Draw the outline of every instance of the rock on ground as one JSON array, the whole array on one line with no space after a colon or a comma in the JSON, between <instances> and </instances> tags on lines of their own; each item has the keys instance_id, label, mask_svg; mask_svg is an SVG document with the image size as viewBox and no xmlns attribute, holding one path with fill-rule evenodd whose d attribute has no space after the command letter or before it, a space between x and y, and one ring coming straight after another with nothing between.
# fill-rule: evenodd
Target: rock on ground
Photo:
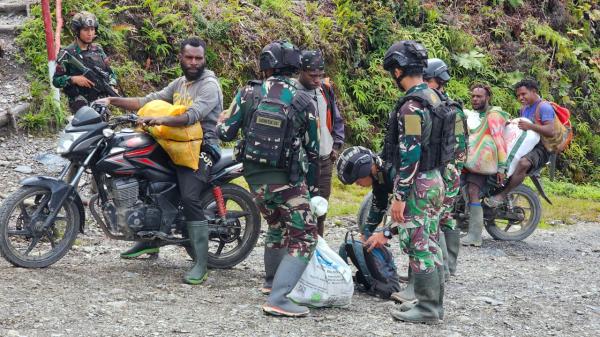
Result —
<instances>
[{"instance_id":1,"label":"rock on ground","mask_svg":"<svg viewBox=\"0 0 600 337\"><path fill-rule=\"evenodd\" d=\"M309 317L298 319L275 318L263 315L260 308L266 298L258 290L263 278L262 245L256 248L245 262L229 270L212 270L207 282L200 286L184 285L181 280L191 263L181 247L165 247L158 260L120 260L118 254L130 244L105 238L94 223L88 223L86 234L79 236L73 249L58 263L46 269L28 269L16 268L0 258L0 336L300 336L551 336L600 336L600 284L596 269L600 260L600 225L593 223L581 223L568 227L554 227L552 231L538 230L524 242L496 242L487 237L482 248L462 248L459 257L458 275L447 282L445 300L446 318L444 324L435 326L407 324L394 321L388 313L392 303L356 292L351 307L345 308L312 310ZM52 153L55 138L31 138L26 135L0 135L0 160L10 163L0 169L0 195L6 195L18 187L18 180L26 176L13 170L17 165L28 165L38 174L55 174L33 158L42 153ZM334 221L346 225L353 217L330 219L326 239L335 250L343 240L345 228L331 226ZM393 240L392 246L399 268L405 271L406 257L399 252L397 241Z\"/></svg>"}]
</instances>

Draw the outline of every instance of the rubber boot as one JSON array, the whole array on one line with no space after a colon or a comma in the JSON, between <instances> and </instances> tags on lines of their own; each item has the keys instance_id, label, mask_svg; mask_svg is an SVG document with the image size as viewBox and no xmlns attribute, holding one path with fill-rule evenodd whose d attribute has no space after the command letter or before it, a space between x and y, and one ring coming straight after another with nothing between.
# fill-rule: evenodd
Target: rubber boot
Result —
<instances>
[{"instance_id":1,"label":"rubber boot","mask_svg":"<svg viewBox=\"0 0 600 337\"><path fill-rule=\"evenodd\" d=\"M275 275L273 282L272 290L268 298L267 302L262 308L265 313L277 316L300 317L305 316L309 313L309 309L303 306L297 305L286 297L293 289L301 277L307 266L305 262L288 254L283 258Z\"/></svg>"},{"instance_id":2,"label":"rubber boot","mask_svg":"<svg viewBox=\"0 0 600 337\"><path fill-rule=\"evenodd\" d=\"M449 278L450 274L448 265L449 263L448 256L448 252L447 245L444 233L440 231L439 236L439 246L441 247L443 256L443 269L445 274L445 278L446 282Z\"/></svg>"},{"instance_id":3,"label":"rubber boot","mask_svg":"<svg viewBox=\"0 0 600 337\"><path fill-rule=\"evenodd\" d=\"M436 267L436 272L439 273L440 279L440 295L439 299L440 303L438 310L438 315L441 320L443 320L444 316L443 300L445 289L445 272L443 266ZM415 307L418 301L416 299L415 301L407 302L402 303L398 308L402 312L408 311L414 307Z\"/></svg>"},{"instance_id":4,"label":"rubber boot","mask_svg":"<svg viewBox=\"0 0 600 337\"><path fill-rule=\"evenodd\" d=\"M120 257L124 259L133 259L145 254L150 254L149 258L157 258L159 251L159 241L141 241L136 243L133 247L121 253Z\"/></svg>"},{"instance_id":5,"label":"rubber boot","mask_svg":"<svg viewBox=\"0 0 600 337\"><path fill-rule=\"evenodd\" d=\"M444 303L445 285L446 280L445 279L445 271L443 267L441 266L436 267L438 273L439 279L439 284L440 290L439 289L438 311L438 316L440 320L444 320L444 313L445 315L443 304Z\"/></svg>"},{"instance_id":6,"label":"rubber boot","mask_svg":"<svg viewBox=\"0 0 600 337\"><path fill-rule=\"evenodd\" d=\"M439 273L437 268L430 272L424 272L414 273L415 282L414 287L415 294L418 301L416 305L409 310L404 312L396 309L391 310L392 317L401 321L416 323L437 324L441 322L439 317L440 305L440 296L441 286L443 283L443 279L440 279L440 274L443 275L443 270Z\"/></svg>"},{"instance_id":7,"label":"rubber boot","mask_svg":"<svg viewBox=\"0 0 600 337\"><path fill-rule=\"evenodd\" d=\"M271 291L274 277L279 266L282 260L289 251L285 248L277 249L265 247L264 254L265 280L263 286L260 290L263 294L269 295Z\"/></svg>"},{"instance_id":8,"label":"rubber boot","mask_svg":"<svg viewBox=\"0 0 600 337\"><path fill-rule=\"evenodd\" d=\"M203 283L208 276L207 266L208 250L208 221L204 220L205 221L190 221L186 222L189 237L191 246L194 252L194 264L191 270L187 272L184 278L184 282L190 284L195 285Z\"/></svg>"},{"instance_id":9,"label":"rubber boot","mask_svg":"<svg viewBox=\"0 0 600 337\"><path fill-rule=\"evenodd\" d=\"M326 215L324 215L317 218L317 231L319 236L323 237L324 235L324 229L326 217Z\"/></svg>"},{"instance_id":10,"label":"rubber boot","mask_svg":"<svg viewBox=\"0 0 600 337\"><path fill-rule=\"evenodd\" d=\"M482 238L481 238L483 227L483 209L480 204L470 204L469 223L468 235L460 240L461 244L465 246L475 246L480 247L482 244Z\"/></svg>"},{"instance_id":11,"label":"rubber boot","mask_svg":"<svg viewBox=\"0 0 600 337\"><path fill-rule=\"evenodd\" d=\"M448 266L449 272L451 276L455 276L457 267L457 258L459 253L460 243L460 230L456 229L452 230L447 230L443 232L445 237L448 254Z\"/></svg>"},{"instance_id":12,"label":"rubber boot","mask_svg":"<svg viewBox=\"0 0 600 337\"><path fill-rule=\"evenodd\" d=\"M409 265L408 272L408 282L406 287L402 291L393 293L391 294L390 299L391 299L398 303L413 302L416 300L414 289L414 274Z\"/></svg>"}]
</instances>

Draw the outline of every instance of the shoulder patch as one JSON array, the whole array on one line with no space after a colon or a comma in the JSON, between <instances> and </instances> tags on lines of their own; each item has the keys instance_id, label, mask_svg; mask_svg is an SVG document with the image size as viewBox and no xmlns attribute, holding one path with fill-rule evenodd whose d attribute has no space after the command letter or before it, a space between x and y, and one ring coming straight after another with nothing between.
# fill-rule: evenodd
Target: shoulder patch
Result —
<instances>
[{"instance_id":1,"label":"shoulder patch","mask_svg":"<svg viewBox=\"0 0 600 337\"><path fill-rule=\"evenodd\" d=\"M405 131L405 135L410 136L420 136L421 134L421 118L419 115L415 114L409 114L404 116L405 126L404 124Z\"/></svg>"}]
</instances>

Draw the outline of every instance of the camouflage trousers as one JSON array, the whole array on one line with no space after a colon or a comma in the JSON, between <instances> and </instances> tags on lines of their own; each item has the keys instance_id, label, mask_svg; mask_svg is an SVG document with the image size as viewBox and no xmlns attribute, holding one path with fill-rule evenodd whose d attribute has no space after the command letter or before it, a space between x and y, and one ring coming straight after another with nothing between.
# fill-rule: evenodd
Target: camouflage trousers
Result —
<instances>
[{"instance_id":1,"label":"camouflage trousers","mask_svg":"<svg viewBox=\"0 0 600 337\"><path fill-rule=\"evenodd\" d=\"M399 233L400 247L409 257L409 262L410 268L414 271L425 271L429 272L433 271L436 265L439 266L443 264L443 260L442 251L438 244L439 233L439 229L438 225L443 202L445 189L442 177L438 170L432 170L430 171L418 173L406 202L404 213L405 222L399 225L398 230Z\"/></svg>"},{"instance_id":2,"label":"camouflage trousers","mask_svg":"<svg viewBox=\"0 0 600 337\"><path fill-rule=\"evenodd\" d=\"M265 243L267 247L276 249L287 248L290 255L298 257L308 263L316 246L317 240L317 228L315 219L310 209L310 202L307 184L303 181L296 184L272 184L250 185L250 189L254 195L258 206L268 225Z\"/></svg>"},{"instance_id":3,"label":"camouflage trousers","mask_svg":"<svg viewBox=\"0 0 600 337\"><path fill-rule=\"evenodd\" d=\"M454 208L456 201L460 194L460 173L454 164L448 164L444 171L442 176L445 186L445 196L443 202L443 207L439 224L441 230L455 230L457 224L454 218Z\"/></svg>"}]
</instances>

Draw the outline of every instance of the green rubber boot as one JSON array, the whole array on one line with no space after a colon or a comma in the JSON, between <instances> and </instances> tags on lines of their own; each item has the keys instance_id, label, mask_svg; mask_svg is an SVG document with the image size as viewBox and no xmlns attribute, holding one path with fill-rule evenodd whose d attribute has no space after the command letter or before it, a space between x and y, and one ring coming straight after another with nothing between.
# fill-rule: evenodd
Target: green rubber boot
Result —
<instances>
[{"instance_id":1,"label":"green rubber boot","mask_svg":"<svg viewBox=\"0 0 600 337\"><path fill-rule=\"evenodd\" d=\"M208 277L207 265L208 251L208 221L204 220L205 221L190 221L186 222L189 237L191 246L194 252L194 264L191 270L187 272L184 278L184 282L190 284L195 285L203 283Z\"/></svg>"},{"instance_id":2,"label":"green rubber boot","mask_svg":"<svg viewBox=\"0 0 600 337\"><path fill-rule=\"evenodd\" d=\"M483 229L483 208L479 205L472 205L472 204L468 207L470 208L469 219L469 227L467 236L460 240L461 244L465 246L473 246L480 247L482 244L482 239L481 237Z\"/></svg>"},{"instance_id":3,"label":"green rubber boot","mask_svg":"<svg viewBox=\"0 0 600 337\"><path fill-rule=\"evenodd\" d=\"M445 237L447 247L448 255L448 266L449 272L451 276L455 276L457 267L457 258L459 253L460 243L460 230L455 229L453 230L447 230L443 232Z\"/></svg>"},{"instance_id":4,"label":"green rubber boot","mask_svg":"<svg viewBox=\"0 0 600 337\"><path fill-rule=\"evenodd\" d=\"M395 309L390 310L393 318L401 321L415 323L437 324L441 323L439 315L441 305L440 300L441 285L443 284L443 279L440 279L440 274L443 276L443 270L439 273L437 268L430 272L422 272L414 273L414 289L417 300L416 305L407 311L402 311Z\"/></svg>"},{"instance_id":5,"label":"green rubber boot","mask_svg":"<svg viewBox=\"0 0 600 337\"><path fill-rule=\"evenodd\" d=\"M133 259L145 254L149 254L151 258L157 258L159 251L159 241L142 241L140 242L136 242L133 247L121 253L120 257L124 259Z\"/></svg>"},{"instance_id":6,"label":"green rubber boot","mask_svg":"<svg viewBox=\"0 0 600 337\"><path fill-rule=\"evenodd\" d=\"M448 280L450 275L449 268L449 262L447 245L444 233L440 230L439 237L439 246L441 247L443 256L443 267L442 265L445 274L445 278L443 278L447 281Z\"/></svg>"},{"instance_id":7,"label":"green rubber boot","mask_svg":"<svg viewBox=\"0 0 600 337\"><path fill-rule=\"evenodd\" d=\"M406 286L402 291L393 293L390 295L390 299L394 300L395 302L402 303L409 302L407 303L414 302L416 299L414 289L414 274L409 265L408 272L408 282Z\"/></svg>"},{"instance_id":8,"label":"green rubber boot","mask_svg":"<svg viewBox=\"0 0 600 337\"><path fill-rule=\"evenodd\" d=\"M265 246L264 254L265 276L265 280L263 286L260 290L262 293L268 295L271 291L274 277L279 266L282 260L288 252L288 249L283 248L279 249L269 248Z\"/></svg>"},{"instance_id":9,"label":"green rubber boot","mask_svg":"<svg viewBox=\"0 0 600 337\"><path fill-rule=\"evenodd\" d=\"M436 272L439 273L440 279L440 296L439 298L440 304L438 308L438 315L441 320L443 320L444 316L443 300L445 288L445 280L444 278L445 274L444 270L442 266L436 267ZM408 311L415 307L418 301L416 299L415 301L407 302L402 303L398 308L402 312Z\"/></svg>"},{"instance_id":10,"label":"green rubber boot","mask_svg":"<svg viewBox=\"0 0 600 337\"><path fill-rule=\"evenodd\" d=\"M308 307L297 305L286 297L293 289L301 277L307 266L305 262L296 257L286 254L280 264L274 277L271 292L266 303L262 308L265 313L276 316L299 317L306 316L309 312Z\"/></svg>"}]
</instances>

